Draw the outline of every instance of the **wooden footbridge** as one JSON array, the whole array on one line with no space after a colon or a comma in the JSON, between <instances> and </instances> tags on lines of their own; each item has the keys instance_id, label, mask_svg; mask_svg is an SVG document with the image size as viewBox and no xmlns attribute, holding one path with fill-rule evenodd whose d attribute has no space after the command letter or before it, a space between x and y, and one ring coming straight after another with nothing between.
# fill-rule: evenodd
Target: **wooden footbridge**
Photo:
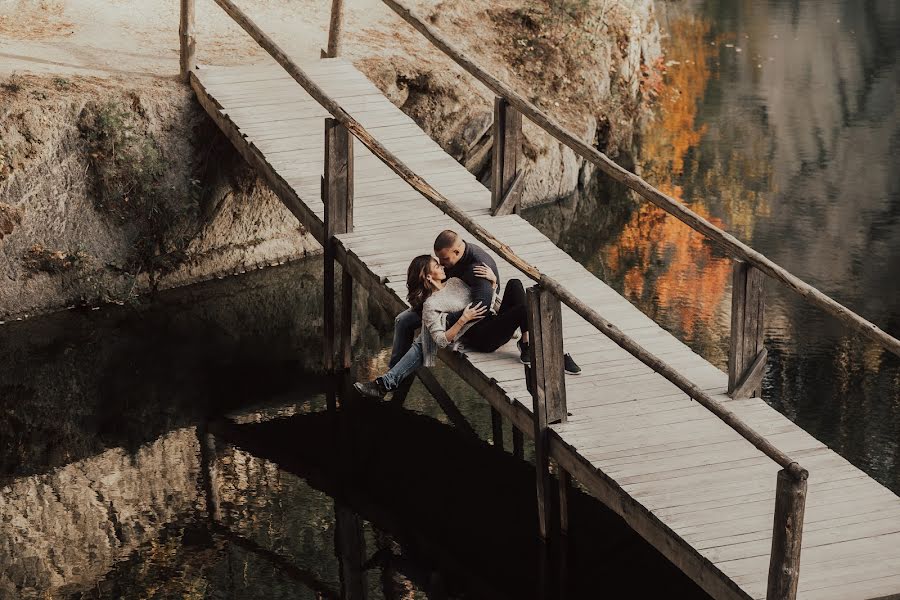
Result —
<instances>
[{"instance_id":1,"label":"wooden footbridge","mask_svg":"<svg viewBox=\"0 0 900 600\"><path fill-rule=\"evenodd\" d=\"M503 279L528 278L537 284L528 289L534 367L529 386L512 344L492 354L442 352L441 359L490 403L497 437L501 417L513 423L515 452L521 453L523 434L535 439L540 535L546 539L554 529L568 531L565 496L572 476L713 597L841 599L900 598L900 499L756 397L767 358L763 340L764 279L775 279L898 355L899 342L662 193L560 127L551 118L471 61L420 19L393 0L383 1L462 67L496 93L492 190L486 189L395 106L350 63L338 57L295 63L230 0L214 0L275 59L269 66L200 67L195 64L193 0L181 0L181 69L204 109L298 219L325 247L326 364L333 367L335 334L334 261L342 266L339 363L350 367L350 300L354 284L365 289L391 311L405 308L405 270L412 256L428 251L437 232L452 227L495 253ZM729 373L722 373L605 285L514 212L521 182L518 163L523 115L603 171L708 237L735 259ZM327 56L338 55L341 0L334 0ZM580 378L563 378L562 341L586 371ZM550 493L560 494L560 514L551 514ZM549 475L551 459L558 477Z\"/></svg>"}]
</instances>

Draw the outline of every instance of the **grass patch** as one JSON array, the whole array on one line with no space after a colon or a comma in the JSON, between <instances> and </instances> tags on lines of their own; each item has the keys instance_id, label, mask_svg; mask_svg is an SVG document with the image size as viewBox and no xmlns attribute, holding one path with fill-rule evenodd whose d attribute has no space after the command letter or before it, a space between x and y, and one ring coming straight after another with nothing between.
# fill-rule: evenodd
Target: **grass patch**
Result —
<instances>
[{"instance_id":1,"label":"grass patch","mask_svg":"<svg viewBox=\"0 0 900 600\"><path fill-rule=\"evenodd\" d=\"M187 211L187 203L177 197L173 189L165 185L164 176L169 168L155 140L138 114L115 101L88 104L80 115L79 124L93 178L94 203L98 211L121 224L134 224L139 234L126 268L134 271L173 268L181 258L186 241L173 234L175 228Z\"/></svg>"}]
</instances>

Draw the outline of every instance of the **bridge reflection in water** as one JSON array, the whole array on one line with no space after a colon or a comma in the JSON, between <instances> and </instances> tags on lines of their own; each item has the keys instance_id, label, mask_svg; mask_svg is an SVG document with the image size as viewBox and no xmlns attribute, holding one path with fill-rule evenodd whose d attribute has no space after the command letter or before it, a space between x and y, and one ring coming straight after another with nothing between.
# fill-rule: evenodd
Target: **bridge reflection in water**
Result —
<instances>
[{"instance_id":1,"label":"bridge reflection in water","mask_svg":"<svg viewBox=\"0 0 900 600\"><path fill-rule=\"evenodd\" d=\"M484 442L491 428L488 410L447 372L439 373L481 440L450 426L427 394L414 387L405 405L343 403L338 413L327 413L328 380L311 372L322 352L317 332L319 265L301 264L164 294L155 307L58 315L5 328L0 357L9 368L0 373L2 494L0 498L0 598L38 597L469 598L583 597L629 590L630 597L706 597L694 585L595 500L576 491L569 502L573 529L565 554L544 555L535 534L534 467ZM381 363L383 350L376 331L363 331L358 344L362 370Z\"/></svg>"}]
</instances>

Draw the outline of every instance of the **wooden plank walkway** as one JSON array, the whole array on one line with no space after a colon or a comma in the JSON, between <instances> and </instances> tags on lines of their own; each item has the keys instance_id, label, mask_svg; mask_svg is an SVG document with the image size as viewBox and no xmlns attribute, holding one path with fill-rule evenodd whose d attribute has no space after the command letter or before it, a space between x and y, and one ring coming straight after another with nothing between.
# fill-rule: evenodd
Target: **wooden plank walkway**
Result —
<instances>
[{"instance_id":1,"label":"wooden plank walkway","mask_svg":"<svg viewBox=\"0 0 900 600\"><path fill-rule=\"evenodd\" d=\"M765 598L771 538L776 474L781 468L717 418L563 306L565 345L585 371L565 381L570 421L552 427L550 455L703 588L716 598ZM550 240L517 215L490 217L490 192L382 95L378 89L345 60L328 58L303 65L310 77L411 168L524 258L577 294L628 335L686 375L784 451L797 458L810 473L798 598L844 600L900 597L900 499L757 398L735 401L725 395L727 376L681 343L554 245ZM323 204L319 193L324 159L324 118L328 115L280 66L204 68L192 72L191 81L201 103L247 160L261 172L288 207L320 241L323 236ZM338 257L358 282L394 310L404 305L406 268L413 255L429 252L435 235L451 227L468 240L472 237L421 197L355 140L354 181L354 233L339 236ZM444 360L527 435L532 435L531 401L513 342L493 354L444 355ZM498 259L503 282L520 275L510 264Z\"/></svg>"}]
</instances>

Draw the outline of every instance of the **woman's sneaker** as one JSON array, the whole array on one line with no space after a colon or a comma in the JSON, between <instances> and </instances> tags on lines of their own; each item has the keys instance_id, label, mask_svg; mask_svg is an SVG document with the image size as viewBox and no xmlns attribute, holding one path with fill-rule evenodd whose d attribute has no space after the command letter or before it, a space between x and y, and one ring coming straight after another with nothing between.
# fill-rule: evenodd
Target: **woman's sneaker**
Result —
<instances>
[{"instance_id":1,"label":"woman's sneaker","mask_svg":"<svg viewBox=\"0 0 900 600\"><path fill-rule=\"evenodd\" d=\"M572 358L570 354L566 353L564 356L564 368L566 373L572 375L580 375L582 370Z\"/></svg>"},{"instance_id":2,"label":"woman's sneaker","mask_svg":"<svg viewBox=\"0 0 900 600\"><path fill-rule=\"evenodd\" d=\"M385 386L381 377L380 377L371 382L358 382L354 383L354 387L358 393L367 397L379 399L383 399L389 391Z\"/></svg>"},{"instance_id":3,"label":"woman's sneaker","mask_svg":"<svg viewBox=\"0 0 900 600\"><path fill-rule=\"evenodd\" d=\"M521 339L517 341L517 346L520 352L520 362L527 366L531 366L531 360L529 344L528 342L523 342Z\"/></svg>"}]
</instances>

